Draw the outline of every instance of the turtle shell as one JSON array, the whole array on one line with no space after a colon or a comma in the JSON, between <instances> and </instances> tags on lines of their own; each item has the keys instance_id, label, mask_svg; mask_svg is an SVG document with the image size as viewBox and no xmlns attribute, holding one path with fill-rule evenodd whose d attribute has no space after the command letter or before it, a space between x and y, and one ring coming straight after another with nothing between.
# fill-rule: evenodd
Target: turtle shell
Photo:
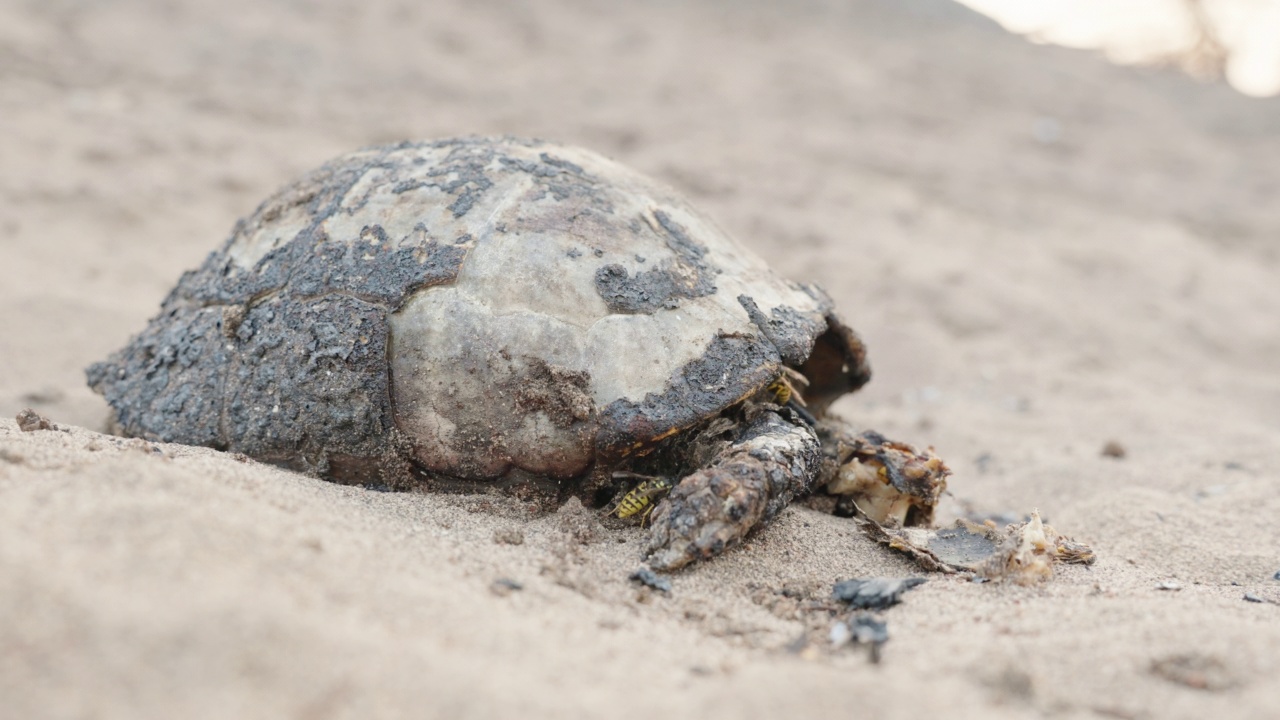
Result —
<instances>
[{"instance_id":1,"label":"turtle shell","mask_svg":"<svg viewBox=\"0 0 1280 720\"><path fill-rule=\"evenodd\" d=\"M565 481L616 463L739 402L776 377L785 363L810 377L809 402L817 410L868 379L861 343L832 313L830 300L817 287L786 281L668 188L590 151L530 140L470 138L366 149L338 158L281 190L235 227L231 237L196 270L185 274L144 331L109 359L88 369L89 384L109 400L119 431L144 438L216 447L358 483L408 469L427 477L481 481L519 474Z\"/></svg>"}]
</instances>

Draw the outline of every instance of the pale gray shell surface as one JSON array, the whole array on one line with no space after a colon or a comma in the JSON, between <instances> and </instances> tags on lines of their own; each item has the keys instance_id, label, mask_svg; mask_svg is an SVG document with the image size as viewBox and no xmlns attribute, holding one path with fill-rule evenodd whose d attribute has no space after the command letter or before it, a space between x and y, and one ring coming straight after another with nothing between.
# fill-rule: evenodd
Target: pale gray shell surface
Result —
<instances>
[{"instance_id":1,"label":"pale gray shell surface","mask_svg":"<svg viewBox=\"0 0 1280 720\"><path fill-rule=\"evenodd\" d=\"M832 314L829 300L819 289L784 280L668 188L587 150L513 138L471 138L373 148L340 157L280 191L261 205L201 267L185 274L145 330L120 351L88 369L89 384L109 400L120 432L156 440L212 446L358 483L408 472L423 480L491 481L515 475L570 481L708 418L759 390L786 364L810 376L809 400L817 410L868 379L862 345Z\"/></svg>"}]
</instances>

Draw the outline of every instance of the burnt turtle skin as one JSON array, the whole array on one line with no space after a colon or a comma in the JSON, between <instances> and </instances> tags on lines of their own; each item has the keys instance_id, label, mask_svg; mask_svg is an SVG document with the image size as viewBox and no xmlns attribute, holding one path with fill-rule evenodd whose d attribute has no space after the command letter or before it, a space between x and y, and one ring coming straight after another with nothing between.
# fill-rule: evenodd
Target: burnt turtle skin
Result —
<instances>
[{"instance_id":1,"label":"burnt turtle skin","mask_svg":"<svg viewBox=\"0 0 1280 720\"><path fill-rule=\"evenodd\" d=\"M229 239L196 270L185 273L146 328L121 350L87 370L89 385L109 401L118 433L155 440L213 447L349 483L451 490L530 485L555 498L599 496L617 470L662 471L685 477L654 512L650 562L666 569L717 554L778 513L794 496L811 491L829 460L811 423L838 397L870 379L863 346L819 288L784 280L671 190L590 151L538 141L512 138L467 138L370 148L335 159L281 190L236 225ZM765 389L786 367L807 377L807 413L774 404Z\"/></svg>"}]
</instances>

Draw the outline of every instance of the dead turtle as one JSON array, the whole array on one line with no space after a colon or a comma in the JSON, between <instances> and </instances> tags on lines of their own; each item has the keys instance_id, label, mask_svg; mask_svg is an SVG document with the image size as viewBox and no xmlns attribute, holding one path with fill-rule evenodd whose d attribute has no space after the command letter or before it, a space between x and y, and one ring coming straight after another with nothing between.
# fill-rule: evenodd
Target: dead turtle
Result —
<instances>
[{"instance_id":1,"label":"dead turtle","mask_svg":"<svg viewBox=\"0 0 1280 720\"><path fill-rule=\"evenodd\" d=\"M870 379L863 344L834 314L831 301L819 288L785 280L669 189L590 151L543 142L510 138L468 138L370 148L338 158L289 185L260 205L198 269L185 273L143 332L87 373L89 385L109 401L117 433L221 449L348 483L449 490L524 489L562 500L574 494L599 507L626 492L617 478L666 477L680 480L651 515L650 564L669 569L720 553L818 484L869 499L882 515L903 522L928 522L947 471L936 457L870 434L854 435L826 413L832 401Z\"/></svg>"}]
</instances>

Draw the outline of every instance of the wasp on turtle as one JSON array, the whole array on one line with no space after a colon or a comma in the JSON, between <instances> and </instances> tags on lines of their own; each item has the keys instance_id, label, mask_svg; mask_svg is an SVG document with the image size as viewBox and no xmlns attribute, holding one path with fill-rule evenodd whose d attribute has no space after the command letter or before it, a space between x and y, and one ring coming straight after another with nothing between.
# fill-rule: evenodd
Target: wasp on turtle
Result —
<instances>
[{"instance_id":1,"label":"wasp on turtle","mask_svg":"<svg viewBox=\"0 0 1280 720\"><path fill-rule=\"evenodd\" d=\"M641 527L645 527L658 502L662 500L674 486L674 482L668 477L650 477L627 472L617 472L612 476L616 479L640 480L637 484L622 497L614 507L609 510L610 514L622 519L630 518L638 514L641 516Z\"/></svg>"}]
</instances>

